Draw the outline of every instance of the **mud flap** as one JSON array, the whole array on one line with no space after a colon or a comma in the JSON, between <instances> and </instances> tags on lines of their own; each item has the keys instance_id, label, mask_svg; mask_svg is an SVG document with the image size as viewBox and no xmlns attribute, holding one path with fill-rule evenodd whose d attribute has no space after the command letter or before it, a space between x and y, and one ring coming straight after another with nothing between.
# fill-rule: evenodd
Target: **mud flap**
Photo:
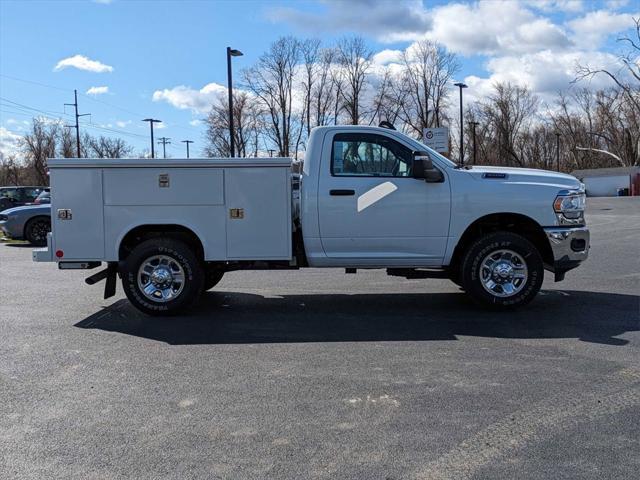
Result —
<instances>
[{"instance_id":1,"label":"mud flap","mask_svg":"<svg viewBox=\"0 0 640 480\"><path fill-rule=\"evenodd\" d=\"M104 293L104 299L110 298L115 295L116 291L116 285L118 269L118 263L114 262L109 262L107 268L85 279L85 283L89 285L93 285L102 280L106 278Z\"/></svg>"}]
</instances>

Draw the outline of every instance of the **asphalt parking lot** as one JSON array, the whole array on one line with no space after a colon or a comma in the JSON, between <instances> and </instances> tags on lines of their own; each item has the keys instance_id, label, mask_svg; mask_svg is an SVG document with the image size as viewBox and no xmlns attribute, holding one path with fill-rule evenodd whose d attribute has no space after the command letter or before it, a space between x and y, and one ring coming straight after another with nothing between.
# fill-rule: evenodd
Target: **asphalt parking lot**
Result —
<instances>
[{"instance_id":1,"label":"asphalt parking lot","mask_svg":"<svg viewBox=\"0 0 640 480\"><path fill-rule=\"evenodd\" d=\"M452 283L442 280L404 280L373 271L344 276L343 270L312 270L296 272L238 272L227 275L216 291L207 293L198 308L183 318L159 319L145 317L127 304L119 287L116 299L102 300L102 286L84 286L85 272L60 272L51 264L34 264L28 247L0 244L0 471L1 479L219 478L223 479L356 478L360 479L637 478L640 457L640 198L588 199L588 220L593 234L589 261L557 285L548 274L541 295L526 309L506 315L480 311Z\"/></svg>"}]
</instances>

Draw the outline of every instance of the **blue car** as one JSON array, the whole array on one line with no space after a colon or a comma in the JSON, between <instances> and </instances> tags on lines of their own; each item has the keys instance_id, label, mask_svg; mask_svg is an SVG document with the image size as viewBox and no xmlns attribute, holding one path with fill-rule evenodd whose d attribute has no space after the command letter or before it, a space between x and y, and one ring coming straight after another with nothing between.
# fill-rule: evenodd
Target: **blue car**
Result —
<instances>
[{"instance_id":1,"label":"blue car","mask_svg":"<svg viewBox=\"0 0 640 480\"><path fill-rule=\"evenodd\" d=\"M44 205L36 205L11 208L0 212L0 229L4 235L13 239L27 240L30 243L36 246L42 246L46 245L47 239L47 235L51 230L51 204Z\"/></svg>"}]
</instances>

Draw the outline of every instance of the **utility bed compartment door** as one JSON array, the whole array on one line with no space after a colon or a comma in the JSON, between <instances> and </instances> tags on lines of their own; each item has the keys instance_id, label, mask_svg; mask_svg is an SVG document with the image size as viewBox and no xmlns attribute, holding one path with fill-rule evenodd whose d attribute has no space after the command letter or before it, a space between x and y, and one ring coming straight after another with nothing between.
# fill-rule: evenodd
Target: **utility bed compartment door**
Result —
<instances>
[{"instance_id":1,"label":"utility bed compartment door","mask_svg":"<svg viewBox=\"0 0 640 480\"><path fill-rule=\"evenodd\" d=\"M227 258L232 259L249 259L253 260L268 259L275 260L279 259L286 260L291 259L291 180L289 168L244 167L244 168L225 168L225 192L227 212Z\"/></svg>"},{"instance_id":2,"label":"utility bed compartment door","mask_svg":"<svg viewBox=\"0 0 640 480\"><path fill-rule=\"evenodd\" d=\"M224 204L223 179L222 169L206 168L115 168L104 170L104 181L105 205L122 206L151 205L155 206L162 205L220 205Z\"/></svg>"},{"instance_id":3,"label":"utility bed compartment door","mask_svg":"<svg viewBox=\"0 0 640 480\"><path fill-rule=\"evenodd\" d=\"M79 259L83 260L102 259L104 255L104 240L102 170L98 169L81 168L73 169L51 169L52 207L51 211L52 227L55 245L54 249L64 251L64 257L60 260L70 260Z\"/></svg>"}]
</instances>

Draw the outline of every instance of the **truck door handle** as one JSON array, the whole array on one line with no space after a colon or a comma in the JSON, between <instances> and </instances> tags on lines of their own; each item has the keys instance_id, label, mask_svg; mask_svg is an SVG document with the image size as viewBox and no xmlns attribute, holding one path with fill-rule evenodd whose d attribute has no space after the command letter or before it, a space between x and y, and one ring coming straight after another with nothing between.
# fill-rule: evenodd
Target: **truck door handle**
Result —
<instances>
[{"instance_id":1,"label":"truck door handle","mask_svg":"<svg viewBox=\"0 0 640 480\"><path fill-rule=\"evenodd\" d=\"M333 189L328 193L332 196L350 196L355 195L355 190L349 189Z\"/></svg>"}]
</instances>

